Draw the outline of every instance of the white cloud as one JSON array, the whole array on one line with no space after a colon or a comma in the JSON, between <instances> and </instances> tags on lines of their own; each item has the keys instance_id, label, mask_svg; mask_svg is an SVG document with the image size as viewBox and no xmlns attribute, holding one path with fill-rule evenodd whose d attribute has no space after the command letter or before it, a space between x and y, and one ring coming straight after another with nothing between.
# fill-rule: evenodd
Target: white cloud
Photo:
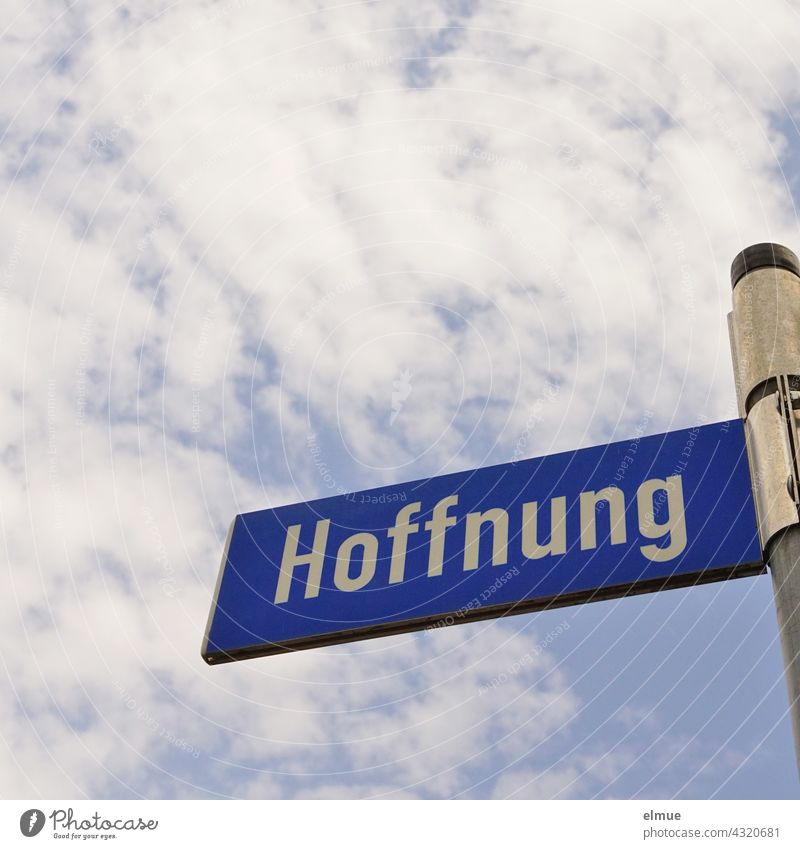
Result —
<instances>
[{"instance_id":1,"label":"white cloud","mask_svg":"<svg viewBox=\"0 0 800 849\"><path fill-rule=\"evenodd\" d=\"M2 603L5 671L16 700L1 709L6 750L0 792L24 796L135 795L592 795L636 756L613 751L617 724L591 752L563 761L580 698L546 653L505 685L479 697L478 689L526 652L526 630L484 625L211 669L201 664L199 646L227 523L235 512L349 489L509 459L630 436L645 409L654 431L734 414L724 315L728 302L727 264L741 246L764 239L797 243L792 197L778 170L788 142L777 128L793 99L796 68L787 39L797 14L786 4L734 5L572 3L555 10L522 4L355 4L153 3L111 11L99 2L71 6L16 3L0 64L1 151L0 343L5 365L0 417L3 457L0 517L11 582ZM411 387L392 423L393 384L407 369ZM530 764L512 764L512 749L532 752Z\"/></svg>"}]
</instances>

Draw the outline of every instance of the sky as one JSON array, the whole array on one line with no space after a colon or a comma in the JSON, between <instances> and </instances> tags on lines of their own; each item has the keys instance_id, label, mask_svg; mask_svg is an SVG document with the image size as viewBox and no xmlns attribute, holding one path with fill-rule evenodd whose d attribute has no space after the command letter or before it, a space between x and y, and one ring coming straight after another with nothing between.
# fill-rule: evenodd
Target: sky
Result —
<instances>
[{"instance_id":1,"label":"sky","mask_svg":"<svg viewBox=\"0 0 800 849\"><path fill-rule=\"evenodd\" d=\"M798 798L798 787L769 576L210 667L199 654L228 525L236 513L734 418L737 413L727 334L731 259L748 244L774 240L800 251L796 204L800 182L796 48L800 15L790 2L454 2L148 1L116 5L98 0L4 0L0 30L0 341L5 368L0 390L0 525L6 589L1 598L0 796L15 798Z\"/></svg>"}]
</instances>

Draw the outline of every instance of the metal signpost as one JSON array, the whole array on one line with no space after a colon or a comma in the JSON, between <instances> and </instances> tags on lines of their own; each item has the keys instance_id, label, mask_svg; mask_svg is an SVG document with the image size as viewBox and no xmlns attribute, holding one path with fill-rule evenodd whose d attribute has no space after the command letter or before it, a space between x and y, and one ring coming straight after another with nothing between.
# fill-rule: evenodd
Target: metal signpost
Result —
<instances>
[{"instance_id":1,"label":"metal signpost","mask_svg":"<svg viewBox=\"0 0 800 849\"><path fill-rule=\"evenodd\" d=\"M202 649L203 659L214 664L496 617L759 574L770 563L800 768L800 421L800 263L791 250L763 243L738 254L732 266L733 308L729 323L741 419L240 515L231 524Z\"/></svg>"},{"instance_id":2,"label":"metal signpost","mask_svg":"<svg viewBox=\"0 0 800 849\"><path fill-rule=\"evenodd\" d=\"M737 256L732 265L733 309L728 318L740 415L745 422L753 485L756 498L761 545L771 572L787 682L797 762L800 772L800 564L800 435L796 410L800 409L800 304L800 262L794 253L781 245L765 243L749 247Z\"/></svg>"}]
</instances>

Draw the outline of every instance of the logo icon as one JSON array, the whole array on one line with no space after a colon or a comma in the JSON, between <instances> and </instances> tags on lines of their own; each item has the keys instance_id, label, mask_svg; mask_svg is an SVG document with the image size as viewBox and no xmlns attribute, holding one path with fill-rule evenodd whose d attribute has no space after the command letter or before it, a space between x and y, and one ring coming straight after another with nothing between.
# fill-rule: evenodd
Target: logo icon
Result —
<instances>
[{"instance_id":1,"label":"logo icon","mask_svg":"<svg viewBox=\"0 0 800 849\"><path fill-rule=\"evenodd\" d=\"M403 402L410 396L412 389L411 383L412 373L406 368L400 375L398 379L393 382L393 389L391 397L391 409L390 426L393 425L403 406Z\"/></svg>"},{"instance_id":2,"label":"logo icon","mask_svg":"<svg viewBox=\"0 0 800 849\"><path fill-rule=\"evenodd\" d=\"M20 829L22 834L28 837L32 837L38 835L45 825L45 815L41 810L33 808L26 811L20 816Z\"/></svg>"}]
</instances>

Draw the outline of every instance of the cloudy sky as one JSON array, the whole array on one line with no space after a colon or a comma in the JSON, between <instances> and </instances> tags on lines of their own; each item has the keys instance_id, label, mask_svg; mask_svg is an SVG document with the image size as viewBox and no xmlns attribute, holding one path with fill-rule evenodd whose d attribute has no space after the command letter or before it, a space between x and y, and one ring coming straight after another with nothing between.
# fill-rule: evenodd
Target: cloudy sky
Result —
<instances>
[{"instance_id":1,"label":"cloudy sky","mask_svg":"<svg viewBox=\"0 0 800 849\"><path fill-rule=\"evenodd\" d=\"M772 798L798 795L770 580L763 577L210 668L200 659L200 646L228 524L236 513L348 491L733 418L736 410L726 327L730 260L746 245L770 239L800 249L796 210L800 172L796 49L800 15L790 2L514 2L471 0L388 2L145 0L117 6L98 0L4 0L0 31L0 340L5 368L0 395L0 531L7 579L0 601L2 671L0 793L8 797L273 797Z\"/></svg>"}]
</instances>

